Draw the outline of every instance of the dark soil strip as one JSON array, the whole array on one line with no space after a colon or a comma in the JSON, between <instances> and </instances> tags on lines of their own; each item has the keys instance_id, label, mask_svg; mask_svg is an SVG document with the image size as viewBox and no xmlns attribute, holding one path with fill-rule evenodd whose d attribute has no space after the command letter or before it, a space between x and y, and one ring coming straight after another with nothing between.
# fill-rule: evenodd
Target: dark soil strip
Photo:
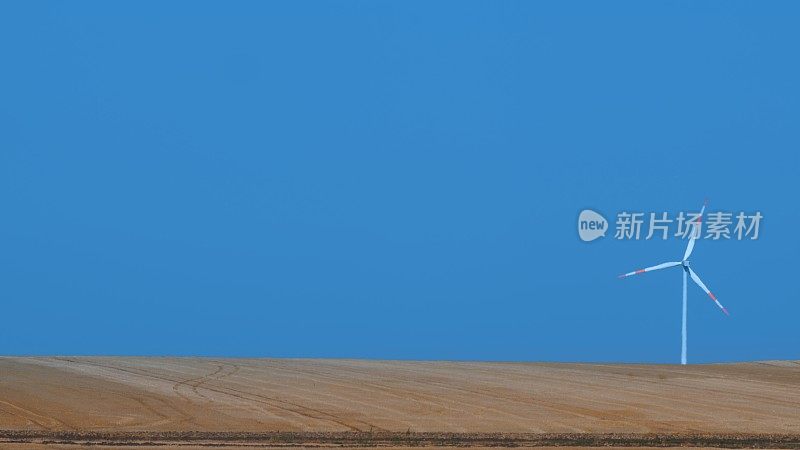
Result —
<instances>
[{"instance_id":1,"label":"dark soil strip","mask_svg":"<svg viewBox=\"0 0 800 450\"><path fill-rule=\"evenodd\" d=\"M512 433L427 433L405 432L163 432L20 431L13 430L0 430L0 443L29 443L122 446L190 445L216 447L256 444L280 447L314 446L337 447L430 447L434 446L455 447L507 447L564 446L605 447L609 446L630 447L688 447L800 449L800 435L762 434L538 434Z\"/></svg>"}]
</instances>

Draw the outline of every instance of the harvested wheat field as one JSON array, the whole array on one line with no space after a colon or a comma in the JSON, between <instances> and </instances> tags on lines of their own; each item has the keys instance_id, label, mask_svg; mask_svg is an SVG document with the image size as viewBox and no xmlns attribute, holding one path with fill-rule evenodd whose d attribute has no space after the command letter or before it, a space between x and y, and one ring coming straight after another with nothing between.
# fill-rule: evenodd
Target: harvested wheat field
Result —
<instances>
[{"instance_id":1,"label":"harvested wheat field","mask_svg":"<svg viewBox=\"0 0 800 450\"><path fill-rule=\"evenodd\" d=\"M688 366L515 363L430 362L341 360L89 357L0 358L0 448L75 448L91 444L93 448L136 448L279 447L495 447L584 446L665 447L676 446L800 448L800 363L791 361Z\"/></svg>"}]
</instances>

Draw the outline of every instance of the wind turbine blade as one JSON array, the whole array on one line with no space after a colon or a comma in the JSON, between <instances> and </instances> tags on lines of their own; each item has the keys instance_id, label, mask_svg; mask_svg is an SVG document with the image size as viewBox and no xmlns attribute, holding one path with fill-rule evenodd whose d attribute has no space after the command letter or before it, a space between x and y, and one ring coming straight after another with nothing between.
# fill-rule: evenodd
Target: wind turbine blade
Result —
<instances>
[{"instance_id":1,"label":"wind turbine blade","mask_svg":"<svg viewBox=\"0 0 800 450\"><path fill-rule=\"evenodd\" d=\"M696 235L699 234L699 227L702 223L703 215L707 204L707 200L702 206L701 211L696 219L692 223L693 228L691 232L690 239L683 257L684 261L688 259L693 251L695 245Z\"/></svg>"},{"instance_id":2,"label":"wind turbine blade","mask_svg":"<svg viewBox=\"0 0 800 450\"><path fill-rule=\"evenodd\" d=\"M664 262L666 263L659 264L654 266L641 269L635 271L620 275L619 278L624 278L630 276L652 271L658 270L662 269L676 266L681 265L681 262Z\"/></svg>"},{"instance_id":3,"label":"wind turbine blade","mask_svg":"<svg viewBox=\"0 0 800 450\"><path fill-rule=\"evenodd\" d=\"M690 276L694 282L704 290L707 294L717 305L726 315L729 315L727 309L718 301L716 297L707 287L702 281L696 273L690 268L688 268Z\"/></svg>"},{"instance_id":4,"label":"wind turbine blade","mask_svg":"<svg viewBox=\"0 0 800 450\"><path fill-rule=\"evenodd\" d=\"M683 258L684 261L688 259L690 256L694 248L695 244L695 232L693 231L692 230L689 242L684 255Z\"/></svg>"}]
</instances>

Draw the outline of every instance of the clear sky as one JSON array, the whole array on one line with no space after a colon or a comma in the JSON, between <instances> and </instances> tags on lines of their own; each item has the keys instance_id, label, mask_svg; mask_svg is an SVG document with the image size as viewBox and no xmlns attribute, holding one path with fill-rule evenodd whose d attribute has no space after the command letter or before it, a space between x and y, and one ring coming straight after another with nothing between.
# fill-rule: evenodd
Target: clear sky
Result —
<instances>
[{"instance_id":1,"label":"clear sky","mask_svg":"<svg viewBox=\"0 0 800 450\"><path fill-rule=\"evenodd\" d=\"M596 209L613 222L618 211L693 211L708 197L711 210L763 213L758 241L699 241L692 264L732 314L726 318L695 285L689 287L689 362L800 358L798 266L800 213L797 207L800 130L799 4L795 2L525 2L521 1L15 2L0 5L0 354L197 355L502 360L678 362L680 350L681 277L678 268L618 281L618 273L681 257L686 243L676 240L614 240L612 235L587 244L578 239L576 218L583 208Z\"/></svg>"}]
</instances>

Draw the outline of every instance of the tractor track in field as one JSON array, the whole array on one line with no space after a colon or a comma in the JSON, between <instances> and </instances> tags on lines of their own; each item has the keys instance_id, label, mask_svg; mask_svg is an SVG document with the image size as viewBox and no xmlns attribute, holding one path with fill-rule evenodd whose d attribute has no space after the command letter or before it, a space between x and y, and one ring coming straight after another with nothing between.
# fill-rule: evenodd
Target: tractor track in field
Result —
<instances>
[{"instance_id":1,"label":"tractor track in field","mask_svg":"<svg viewBox=\"0 0 800 450\"><path fill-rule=\"evenodd\" d=\"M275 397L252 393L230 387L217 387L205 386L204 389L243 400L257 403L270 408L278 409L304 417L334 423L355 432L362 431L358 426L347 422L330 413L306 406L299 403L280 399ZM196 388L192 383L207 381L209 377L220 374L221 368L207 375L199 377L193 377L189 379L177 380L167 377L160 376L144 371L140 371L86 361L78 361L66 358L55 358L76 364L90 365L107 369L130 373L142 376L146 376L175 383L172 390L182 398L191 401L189 397L179 392L180 386L188 386ZM381 431L381 427L365 422L359 422L363 427ZM185 415L189 417L184 421L191 423L195 423L191 416Z\"/></svg>"}]
</instances>

